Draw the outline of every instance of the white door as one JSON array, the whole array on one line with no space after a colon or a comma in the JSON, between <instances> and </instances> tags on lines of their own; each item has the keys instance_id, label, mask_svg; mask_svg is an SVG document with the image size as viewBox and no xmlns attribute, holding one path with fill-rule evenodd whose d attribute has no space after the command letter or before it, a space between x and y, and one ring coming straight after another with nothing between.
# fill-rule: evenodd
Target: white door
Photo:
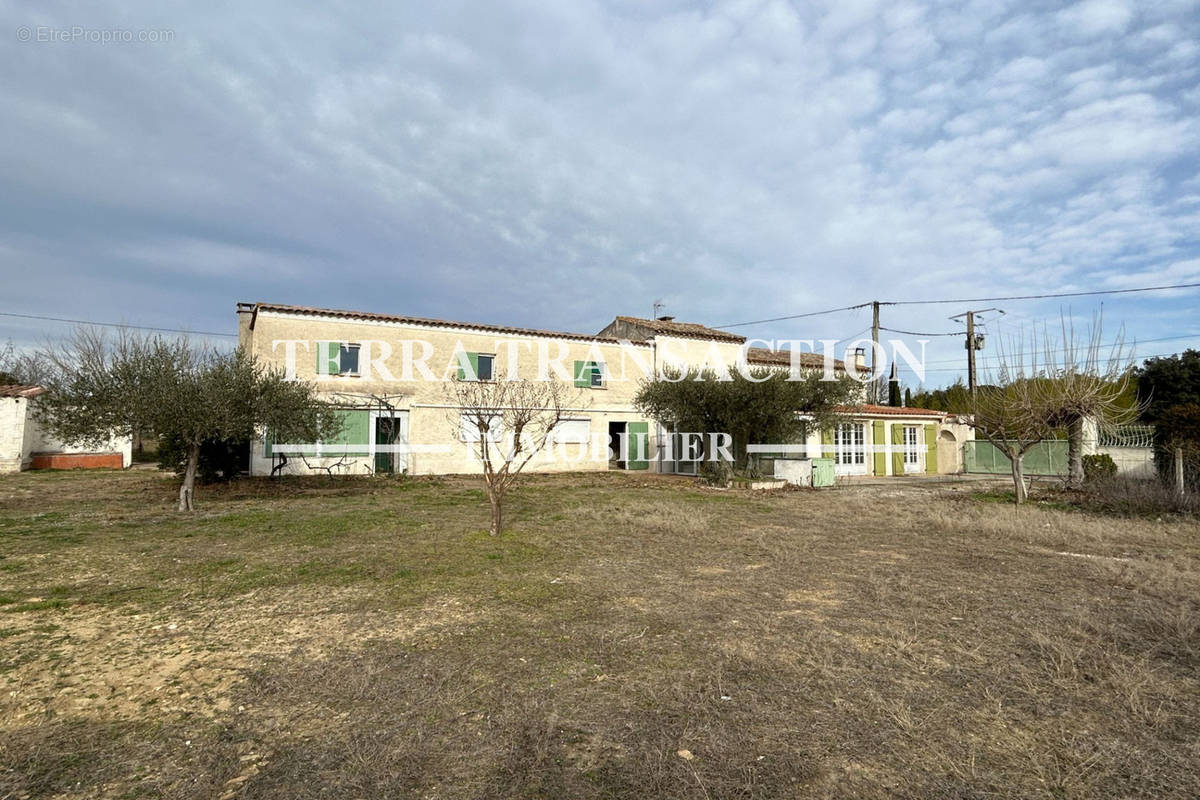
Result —
<instances>
[{"instance_id":1,"label":"white door","mask_svg":"<svg viewBox=\"0 0 1200 800\"><path fill-rule=\"evenodd\" d=\"M903 445L904 467L905 473L921 472L921 454L918 442L920 430L919 426L903 426Z\"/></svg>"},{"instance_id":2,"label":"white door","mask_svg":"<svg viewBox=\"0 0 1200 800\"><path fill-rule=\"evenodd\" d=\"M865 425L861 423L844 423L836 426L834 434L834 442L835 474L852 475L866 474L867 470L865 458Z\"/></svg>"}]
</instances>

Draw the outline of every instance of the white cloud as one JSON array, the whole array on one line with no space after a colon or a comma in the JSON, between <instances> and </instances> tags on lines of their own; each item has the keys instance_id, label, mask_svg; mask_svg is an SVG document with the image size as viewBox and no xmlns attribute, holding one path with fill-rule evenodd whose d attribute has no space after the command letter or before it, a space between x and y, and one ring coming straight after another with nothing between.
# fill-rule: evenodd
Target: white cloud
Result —
<instances>
[{"instance_id":1,"label":"white cloud","mask_svg":"<svg viewBox=\"0 0 1200 800\"><path fill-rule=\"evenodd\" d=\"M1133 5L1125 0L1083 0L1059 13L1058 20L1063 30L1067 35L1088 37L1104 34L1118 34L1125 31L1134 17Z\"/></svg>"},{"instance_id":2,"label":"white cloud","mask_svg":"<svg viewBox=\"0 0 1200 800\"><path fill-rule=\"evenodd\" d=\"M769 2L652 5L490 3L467 12L437 5L384 5L369 12L235 8L233 18L178 16L148 5L187 37L174 48L4 49L0 65L11 78L0 91L6 149L0 156L0 225L9 248L0 252L16 303L62 305L26 263L59 277L81 263L96 273L87 283L97 316L117 317L133 283L166 308L167 298L212 309L203 327L227 325L231 301L255 297L588 330L663 295L681 317L714 323L773 316L871 299L964 296L1093 285L1121 275L1185 274L1196 257L1198 118L1199 20L1185 9L1090 0L1058 12L983 0L953 9L922 2ZM864 325L851 316L815 319L770 334L844 335ZM104 295L103 272L122 290Z\"/></svg>"}]
</instances>

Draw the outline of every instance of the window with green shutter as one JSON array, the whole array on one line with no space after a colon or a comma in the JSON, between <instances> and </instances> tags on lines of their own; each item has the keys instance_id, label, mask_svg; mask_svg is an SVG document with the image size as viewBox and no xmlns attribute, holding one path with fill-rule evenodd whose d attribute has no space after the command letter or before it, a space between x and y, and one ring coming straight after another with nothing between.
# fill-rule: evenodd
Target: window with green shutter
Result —
<instances>
[{"instance_id":1,"label":"window with green shutter","mask_svg":"<svg viewBox=\"0 0 1200 800\"><path fill-rule=\"evenodd\" d=\"M600 362L582 361L575 361L574 366L574 385L578 388L604 388L604 364Z\"/></svg>"},{"instance_id":2,"label":"window with green shutter","mask_svg":"<svg viewBox=\"0 0 1200 800\"><path fill-rule=\"evenodd\" d=\"M494 377L494 354L474 353L464 353L466 360L466 365L460 362L457 375L457 379L461 381L491 381Z\"/></svg>"},{"instance_id":3,"label":"window with green shutter","mask_svg":"<svg viewBox=\"0 0 1200 800\"><path fill-rule=\"evenodd\" d=\"M359 375L359 363L360 345L356 343L333 341L317 341L316 370L318 375L326 376Z\"/></svg>"}]
</instances>

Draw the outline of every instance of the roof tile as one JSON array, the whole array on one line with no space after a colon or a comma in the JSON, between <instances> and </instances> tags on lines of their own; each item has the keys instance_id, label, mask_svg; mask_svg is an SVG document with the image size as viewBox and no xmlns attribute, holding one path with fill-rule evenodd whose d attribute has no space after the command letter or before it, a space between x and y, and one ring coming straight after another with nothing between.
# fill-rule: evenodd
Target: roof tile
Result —
<instances>
[{"instance_id":1,"label":"roof tile","mask_svg":"<svg viewBox=\"0 0 1200 800\"><path fill-rule=\"evenodd\" d=\"M649 329L659 334L689 338L708 339L741 343L745 341L745 337L740 335L712 328L696 323L677 322L673 320L655 320L626 316L617 316L617 320Z\"/></svg>"},{"instance_id":2,"label":"roof tile","mask_svg":"<svg viewBox=\"0 0 1200 800\"><path fill-rule=\"evenodd\" d=\"M0 397L27 398L35 397L43 393L43 388L35 385L13 384L0 385Z\"/></svg>"}]
</instances>

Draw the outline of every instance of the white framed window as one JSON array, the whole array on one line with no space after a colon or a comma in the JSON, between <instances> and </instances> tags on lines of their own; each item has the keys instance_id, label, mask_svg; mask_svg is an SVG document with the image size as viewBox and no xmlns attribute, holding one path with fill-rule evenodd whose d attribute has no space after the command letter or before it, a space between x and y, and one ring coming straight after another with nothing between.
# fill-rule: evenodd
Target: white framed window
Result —
<instances>
[{"instance_id":1,"label":"white framed window","mask_svg":"<svg viewBox=\"0 0 1200 800\"><path fill-rule=\"evenodd\" d=\"M835 464L842 466L854 466L865 465L865 426L861 423L843 423L836 426L834 439L835 451Z\"/></svg>"},{"instance_id":2,"label":"white framed window","mask_svg":"<svg viewBox=\"0 0 1200 800\"><path fill-rule=\"evenodd\" d=\"M904 426L903 431L903 455L904 467L906 472L919 471L920 461L919 436L920 430L917 426Z\"/></svg>"},{"instance_id":3,"label":"white framed window","mask_svg":"<svg viewBox=\"0 0 1200 800\"><path fill-rule=\"evenodd\" d=\"M360 343L341 343L339 346L339 366L341 375L359 375L359 370Z\"/></svg>"},{"instance_id":4,"label":"white framed window","mask_svg":"<svg viewBox=\"0 0 1200 800\"><path fill-rule=\"evenodd\" d=\"M556 425L553 431L553 438L555 443L568 444L587 444L590 440L591 424L588 418L572 418L562 420Z\"/></svg>"},{"instance_id":5,"label":"white framed window","mask_svg":"<svg viewBox=\"0 0 1200 800\"><path fill-rule=\"evenodd\" d=\"M460 361L456 379L462 381L492 381L494 377L494 368L495 354L464 352L460 354Z\"/></svg>"},{"instance_id":6,"label":"white framed window","mask_svg":"<svg viewBox=\"0 0 1200 800\"><path fill-rule=\"evenodd\" d=\"M480 431L477 422L478 416L474 414L460 413L460 439L465 442L474 443L481 441ZM489 440L495 442L499 441L502 435L502 421L500 415L490 417L489 423Z\"/></svg>"},{"instance_id":7,"label":"white framed window","mask_svg":"<svg viewBox=\"0 0 1200 800\"><path fill-rule=\"evenodd\" d=\"M359 343L332 341L317 341L317 356L316 373L321 376L359 376L360 351L361 347Z\"/></svg>"}]
</instances>

